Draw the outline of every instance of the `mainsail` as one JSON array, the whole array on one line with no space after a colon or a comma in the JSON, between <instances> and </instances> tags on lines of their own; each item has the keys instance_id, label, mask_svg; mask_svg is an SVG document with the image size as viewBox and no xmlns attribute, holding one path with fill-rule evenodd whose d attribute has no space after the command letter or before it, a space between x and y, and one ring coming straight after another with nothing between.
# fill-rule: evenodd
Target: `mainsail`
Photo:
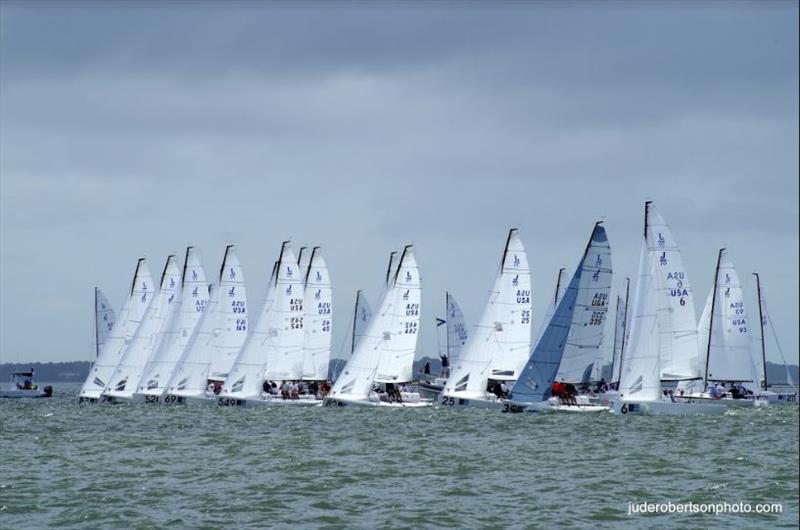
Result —
<instances>
[{"instance_id":1,"label":"mainsail","mask_svg":"<svg viewBox=\"0 0 800 530\"><path fill-rule=\"evenodd\" d=\"M756 371L756 362L754 358L751 338L750 323L744 303L744 293L737 273L725 249L720 249L715 277L715 285L712 291L710 317L708 321L708 331L702 330L701 352L706 352L705 380L749 382L750 390L757 391L759 384L759 377Z\"/></svg>"},{"instance_id":2,"label":"mainsail","mask_svg":"<svg viewBox=\"0 0 800 530\"><path fill-rule=\"evenodd\" d=\"M680 251L670 229L649 200L646 204L645 236L648 252L652 255L657 265L654 271L655 288L657 295L656 304L660 329L664 336L660 338L661 380L679 380L696 379L702 377L698 358L696 321L693 293L683 262Z\"/></svg>"},{"instance_id":3,"label":"mainsail","mask_svg":"<svg viewBox=\"0 0 800 530\"><path fill-rule=\"evenodd\" d=\"M230 368L231 359L238 353L247 335L248 321L246 303L246 294L243 275L233 245L227 245L220 270L218 283L209 289L208 304L177 365L168 387L168 393L183 396L200 396L205 395L209 379L221 380ZM212 373L212 363L218 371Z\"/></svg>"},{"instance_id":4,"label":"mainsail","mask_svg":"<svg viewBox=\"0 0 800 530\"><path fill-rule=\"evenodd\" d=\"M175 262L175 255L169 255L162 274L159 290L155 299L148 308L131 342L125 350L103 394L115 397L130 398L138 387L146 365L158 345L164 323L170 320L172 313L179 304L180 286L180 271Z\"/></svg>"},{"instance_id":5,"label":"mainsail","mask_svg":"<svg viewBox=\"0 0 800 530\"><path fill-rule=\"evenodd\" d=\"M454 297L448 291L446 295L447 319L446 323L447 335L446 351L448 359L451 365L459 359L468 338L468 333L464 315Z\"/></svg>"},{"instance_id":6,"label":"mainsail","mask_svg":"<svg viewBox=\"0 0 800 530\"><path fill-rule=\"evenodd\" d=\"M95 355L98 357L113 328L116 318L114 310L101 290L95 286L95 337L94 335Z\"/></svg>"},{"instance_id":7,"label":"mainsail","mask_svg":"<svg viewBox=\"0 0 800 530\"><path fill-rule=\"evenodd\" d=\"M152 276L144 258L138 260L129 294L123 304L115 323L79 393L79 399L98 399L105 388L115 369L127 344L131 341L141 322L143 316L151 302L153 290Z\"/></svg>"},{"instance_id":8,"label":"mainsail","mask_svg":"<svg viewBox=\"0 0 800 530\"><path fill-rule=\"evenodd\" d=\"M521 403L539 402L548 399L562 360L568 351L582 354L589 350L591 359L595 358L602 342L604 325L608 307L608 299L612 275L609 244L605 230L599 222L594 227L580 262L546 329L536 345L513 388L509 397L512 402Z\"/></svg>"},{"instance_id":9,"label":"mainsail","mask_svg":"<svg viewBox=\"0 0 800 530\"><path fill-rule=\"evenodd\" d=\"M302 379L309 380L326 380L330 361L332 337L332 291L328 268L319 247L313 247L310 260L305 277L305 291L304 298L305 314L303 323L304 335L302 374Z\"/></svg>"},{"instance_id":10,"label":"mainsail","mask_svg":"<svg viewBox=\"0 0 800 530\"><path fill-rule=\"evenodd\" d=\"M140 382L138 391L154 395L160 395L165 391L172 375L204 313L208 304L209 290L204 270L197 251L191 245L186 251L181 283L179 308L172 313L170 320L165 323L159 345L145 369L144 375Z\"/></svg>"},{"instance_id":11,"label":"mainsail","mask_svg":"<svg viewBox=\"0 0 800 530\"><path fill-rule=\"evenodd\" d=\"M614 332L613 353L611 371L611 382L616 384L619 380L623 359L623 354L628 337L628 322L629 316L628 307L630 284L630 278L626 278L625 297L617 295L616 312L614 326Z\"/></svg>"},{"instance_id":12,"label":"mainsail","mask_svg":"<svg viewBox=\"0 0 800 530\"><path fill-rule=\"evenodd\" d=\"M405 247L395 273L390 279L389 287L383 297L378 311L369 321L364 337L357 341L354 352L332 388L332 397L341 397L353 399L365 399L369 396L374 382L405 382L411 380L413 359L415 354L418 334L421 283L413 247L409 245Z\"/></svg>"}]
</instances>

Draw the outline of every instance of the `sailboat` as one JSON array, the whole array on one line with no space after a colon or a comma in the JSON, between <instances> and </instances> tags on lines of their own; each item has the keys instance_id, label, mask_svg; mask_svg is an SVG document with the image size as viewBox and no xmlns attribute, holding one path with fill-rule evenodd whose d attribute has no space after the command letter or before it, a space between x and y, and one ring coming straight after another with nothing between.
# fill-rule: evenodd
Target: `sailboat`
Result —
<instances>
[{"instance_id":1,"label":"sailboat","mask_svg":"<svg viewBox=\"0 0 800 530\"><path fill-rule=\"evenodd\" d=\"M189 245L186 252L181 280L179 305L172 313L169 320L165 321L164 327L159 344L146 366L133 400L147 403L159 403L176 368L194 332L203 316L208 303L209 291L203 266L196 250Z\"/></svg>"},{"instance_id":2,"label":"sailboat","mask_svg":"<svg viewBox=\"0 0 800 530\"><path fill-rule=\"evenodd\" d=\"M758 328L758 343L760 347L761 357L761 365L763 378L759 395L767 399L769 403L797 403L798 393L793 381L776 332L768 311L765 298L760 279L760 274L753 272L756 281L760 324ZM766 347L766 327L768 323L778 352L784 365L786 377L786 384L793 389L790 391L778 392L770 390L767 374Z\"/></svg>"},{"instance_id":3,"label":"sailboat","mask_svg":"<svg viewBox=\"0 0 800 530\"><path fill-rule=\"evenodd\" d=\"M305 313L303 326L304 336L302 373L300 379L304 381L320 382L327 381L331 354L333 315L332 290L328 267L319 247L314 247L304 275L304 299Z\"/></svg>"},{"instance_id":4,"label":"sailboat","mask_svg":"<svg viewBox=\"0 0 800 530\"><path fill-rule=\"evenodd\" d=\"M354 351L324 402L326 406L349 406L420 407L432 404L421 400L418 393L402 392L402 386L412 380L412 367L416 349L420 318L421 284L413 246L409 245L404 248L395 272L390 277L378 310L369 322L365 336L357 343ZM390 260L390 272L395 260Z\"/></svg>"},{"instance_id":5,"label":"sailboat","mask_svg":"<svg viewBox=\"0 0 800 530\"><path fill-rule=\"evenodd\" d=\"M589 352L588 358L594 358L598 353L602 344L612 275L610 247L606 232L601 222L596 222L577 268L544 331L533 349L527 362L507 399L497 405L507 412L554 410L590 412L606 411L607 407L591 403L586 400L572 404L562 404L552 393L563 358L572 352Z\"/></svg>"},{"instance_id":6,"label":"sailboat","mask_svg":"<svg viewBox=\"0 0 800 530\"><path fill-rule=\"evenodd\" d=\"M225 250L216 286L209 287L207 306L175 369L162 402L169 404L183 403L188 404L213 405L227 375L247 336L248 318L246 291L243 274L234 245L228 245Z\"/></svg>"},{"instance_id":7,"label":"sailboat","mask_svg":"<svg viewBox=\"0 0 800 530\"><path fill-rule=\"evenodd\" d=\"M119 363L115 369L103 393L104 400L109 402L132 401L147 364L160 341L164 323L170 320L175 308L179 305L180 285L180 272L175 262L175 255L170 255L167 259L161 278L159 291L145 313L139 326L130 343L123 352Z\"/></svg>"},{"instance_id":8,"label":"sailboat","mask_svg":"<svg viewBox=\"0 0 800 530\"><path fill-rule=\"evenodd\" d=\"M454 407L467 407L492 408L501 402L497 390L508 382L516 380L530 350L531 330L531 282L527 256L517 229L513 228L509 231L498 271L480 320L467 340L461 356L453 365L438 402L443 405Z\"/></svg>"},{"instance_id":9,"label":"sailboat","mask_svg":"<svg viewBox=\"0 0 800 530\"><path fill-rule=\"evenodd\" d=\"M645 204L644 239L640 256L638 279L634 298L629 339L626 346L620 377L618 394L611 403L613 412L623 414L681 415L698 413L721 414L726 411L726 405L717 403L703 403L693 399L678 400L664 396L661 389L661 379L665 370L662 366L662 353L669 352L667 373L684 376L688 379L695 379L699 371L697 360L697 342L691 357L687 351L691 345L686 336L696 341L696 332L684 329L687 319L694 316L687 279L680 257L680 252L665 222L648 200Z\"/></svg>"},{"instance_id":10,"label":"sailboat","mask_svg":"<svg viewBox=\"0 0 800 530\"><path fill-rule=\"evenodd\" d=\"M750 324L744 301L744 293L737 273L729 257L726 249L720 249L715 270L714 282L702 314L698 330L700 355L704 355L702 384L699 380L695 384L679 385L677 391L680 396L689 396L700 399L716 400L720 397L713 397L704 390L709 383L740 384L748 390L750 396L728 394L721 396L729 406L752 406L759 391L759 379L752 344ZM731 390L739 392L732 385Z\"/></svg>"},{"instance_id":11,"label":"sailboat","mask_svg":"<svg viewBox=\"0 0 800 530\"><path fill-rule=\"evenodd\" d=\"M464 315L457 302L450 293L446 291L445 303L446 319L436 317L437 333L441 326L445 326L445 353L439 355L443 362L442 371L438 376L423 373L419 382L419 387L421 395L426 398L435 399L439 396L449 375L449 366L458 361L468 338L468 333ZM446 359L448 366L443 366Z\"/></svg>"},{"instance_id":12,"label":"sailboat","mask_svg":"<svg viewBox=\"0 0 800 530\"><path fill-rule=\"evenodd\" d=\"M144 258L140 258L137 263L129 293L122 306L117 318L92 367L78 395L79 402L96 402L101 400L101 395L118 364L124 350L134 336L153 297L153 285L152 276Z\"/></svg>"},{"instance_id":13,"label":"sailboat","mask_svg":"<svg viewBox=\"0 0 800 530\"><path fill-rule=\"evenodd\" d=\"M95 287L95 330L94 337L95 354L98 358L100 353L110 334L116 319L116 315L112 307L107 298L99 288Z\"/></svg>"}]
</instances>

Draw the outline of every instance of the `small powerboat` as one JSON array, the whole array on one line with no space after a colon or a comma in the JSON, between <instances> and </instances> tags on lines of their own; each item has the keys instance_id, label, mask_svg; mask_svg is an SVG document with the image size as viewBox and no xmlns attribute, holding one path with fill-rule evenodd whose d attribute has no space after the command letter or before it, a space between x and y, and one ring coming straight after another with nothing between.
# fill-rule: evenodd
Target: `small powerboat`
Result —
<instances>
[{"instance_id":1,"label":"small powerboat","mask_svg":"<svg viewBox=\"0 0 800 530\"><path fill-rule=\"evenodd\" d=\"M52 387L48 385L40 389L38 384L34 383L34 369L28 371L22 371L12 372L10 384L10 388L0 388L0 398L47 398L52 397L53 391Z\"/></svg>"}]
</instances>

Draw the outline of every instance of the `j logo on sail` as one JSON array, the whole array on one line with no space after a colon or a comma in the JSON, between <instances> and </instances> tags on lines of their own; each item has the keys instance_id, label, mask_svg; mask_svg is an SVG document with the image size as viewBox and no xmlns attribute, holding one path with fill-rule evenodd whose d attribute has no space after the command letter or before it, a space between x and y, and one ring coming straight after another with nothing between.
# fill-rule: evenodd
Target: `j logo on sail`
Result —
<instances>
[{"instance_id":1,"label":"j logo on sail","mask_svg":"<svg viewBox=\"0 0 800 530\"><path fill-rule=\"evenodd\" d=\"M231 280L235 280L236 276L235 270L232 268L231 267L229 274L229 276Z\"/></svg>"},{"instance_id":2,"label":"j logo on sail","mask_svg":"<svg viewBox=\"0 0 800 530\"><path fill-rule=\"evenodd\" d=\"M520 265L520 261L517 255L514 255L513 264L514 267L518 267Z\"/></svg>"},{"instance_id":3,"label":"j logo on sail","mask_svg":"<svg viewBox=\"0 0 800 530\"><path fill-rule=\"evenodd\" d=\"M407 282L411 282L412 281L412 277L411 273L407 271L406 276L406 280Z\"/></svg>"},{"instance_id":4,"label":"j logo on sail","mask_svg":"<svg viewBox=\"0 0 800 530\"><path fill-rule=\"evenodd\" d=\"M664 266L667 265L667 261L666 254L665 252L662 252L662 254L659 260L660 264L660 265Z\"/></svg>"},{"instance_id":5,"label":"j logo on sail","mask_svg":"<svg viewBox=\"0 0 800 530\"><path fill-rule=\"evenodd\" d=\"M193 269L192 272L192 279L196 281L198 278L198 276L196 270Z\"/></svg>"},{"instance_id":6,"label":"j logo on sail","mask_svg":"<svg viewBox=\"0 0 800 530\"><path fill-rule=\"evenodd\" d=\"M725 289L724 296L726 297L730 297L730 287L729 287Z\"/></svg>"},{"instance_id":7,"label":"j logo on sail","mask_svg":"<svg viewBox=\"0 0 800 530\"><path fill-rule=\"evenodd\" d=\"M192 296L195 297L199 296L198 295L198 288L199 287L195 286L192 292Z\"/></svg>"},{"instance_id":8,"label":"j logo on sail","mask_svg":"<svg viewBox=\"0 0 800 530\"><path fill-rule=\"evenodd\" d=\"M314 296L316 300L320 300L321 296L321 289L317 291Z\"/></svg>"},{"instance_id":9,"label":"j logo on sail","mask_svg":"<svg viewBox=\"0 0 800 530\"><path fill-rule=\"evenodd\" d=\"M512 286L517 287L519 283L519 275L516 275L512 280Z\"/></svg>"},{"instance_id":10,"label":"j logo on sail","mask_svg":"<svg viewBox=\"0 0 800 530\"><path fill-rule=\"evenodd\" d=\"M665 240L662 234L660 233L658 233L658 238L657 243L659 248L664 248L665 246Z\"/></svg>"},{"instance_id":11,"label":"j logo on sail","mask_svg":"<svg viewBox=\"0 0 800 530\"><path fill-rule=\"evenodd\" d=\"M322 276L320 272L318 270L316 273L316 280L318 281L322 281Z\"/></svg>"},{"instance_id":12,"label":"j logo on sail","mask_svg":"<svg viewBox=\"0 0 800 530\"><path fill-rule=\"evenodd\" d=\"M598 254L596 258L595 265L597 268L601 268L602 264L602 257Z\"/></svg>"},{"instance_id":13,"label":"j logo on sail","mask_svg":"<svg viewBox=\"0 0 800 530\"><path fill-rule=\"evenodd\" d=\"M410 290L407 290L403 295L403 300L408 300L409 296L409 294Z\"/></svg>"},{"instance_id":14,"label":"j logo on sail","mask_svg":"<svg viewBox=\"0 0 800 530\"><path fill-rule=\"evenodd\" d=\"M289 296L292 294L292 287L293 286L289 285L286 290L286 295L290 295Z\"/></svg>"},{"instance_id":15,"label":"j logo on sail","mask_svg":"<svg viewBox=\"0 0 800 530\"><path fill-rule=\"evenodd\" d=\"M293 275L293 274L292 270L290 266L287 266L287 272L286 270L287 277L291 278Z\"/></svg>"},{"instance_id":16,"label":"j logo on sail","mask_svg":"<svg viewBox=\"0 0 800 530\"><path fill-rule=\"evenodd\" d=\"M235 286L232 286L228 293L229 295L229 297L233 297L235 293Z\"/></svg>"}]
</instances>

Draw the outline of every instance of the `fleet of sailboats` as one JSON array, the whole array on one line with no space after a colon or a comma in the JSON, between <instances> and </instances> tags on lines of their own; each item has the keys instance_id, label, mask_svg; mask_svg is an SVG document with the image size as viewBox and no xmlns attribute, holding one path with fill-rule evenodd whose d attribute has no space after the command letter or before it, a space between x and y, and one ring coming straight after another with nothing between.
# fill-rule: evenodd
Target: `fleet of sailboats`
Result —
<instances>
[{"instance_id":1,"label":"fleet of sailboats","mask_svg":"<svg viewBox=\"0 0 800 530\"><path fill-rule=\"evenodd\" d=\"M375 312L359 289L350 322L349 350L334 364L332 341L334 321L331 277L320 247L300 247L296 254L288 241L283 243L270 275L261 308L254 318L249 317L244 276L234 245L227 245L215 284L208 282L199 252L188 246L181 269L174 255L168 257L157 286L144 259L139 259L125 300L117 313L101 290L95 287L93 344L96 360L77 397L82 402L130 402L235 406L347 406L414 408L436 405L454 409L487 408L507 412L555 411L588 412L608 410L620 414L723 414L730 406L760 406L770 403L796 402L797 393L787 369L791 392L771 389L766 371L768 338L783 360L783 354L767 309L760 277L756 272L757 311L747 311L744 287L726 249L719 250L712 289L697 323L693 293L680 251L670 229L651 201L647 201L638 275L633 293L627 277L624 290L615 296L613 320L606 327L612 298L611 248L602 222L596 223L573 275L560 268L555 289L535 335L531 336L533 318L531 276L527 254L517 228L509 230L495 277L480 319L468 330L461 308L451 293L445 292L445 315L435 321L445 340L439 351L443 369L435 375L428 366L414 374L420 325L421 278L413 245L391 254ZM601 375L605 343L611 351L609 384Z\"/></svg>"}]
</instances>

